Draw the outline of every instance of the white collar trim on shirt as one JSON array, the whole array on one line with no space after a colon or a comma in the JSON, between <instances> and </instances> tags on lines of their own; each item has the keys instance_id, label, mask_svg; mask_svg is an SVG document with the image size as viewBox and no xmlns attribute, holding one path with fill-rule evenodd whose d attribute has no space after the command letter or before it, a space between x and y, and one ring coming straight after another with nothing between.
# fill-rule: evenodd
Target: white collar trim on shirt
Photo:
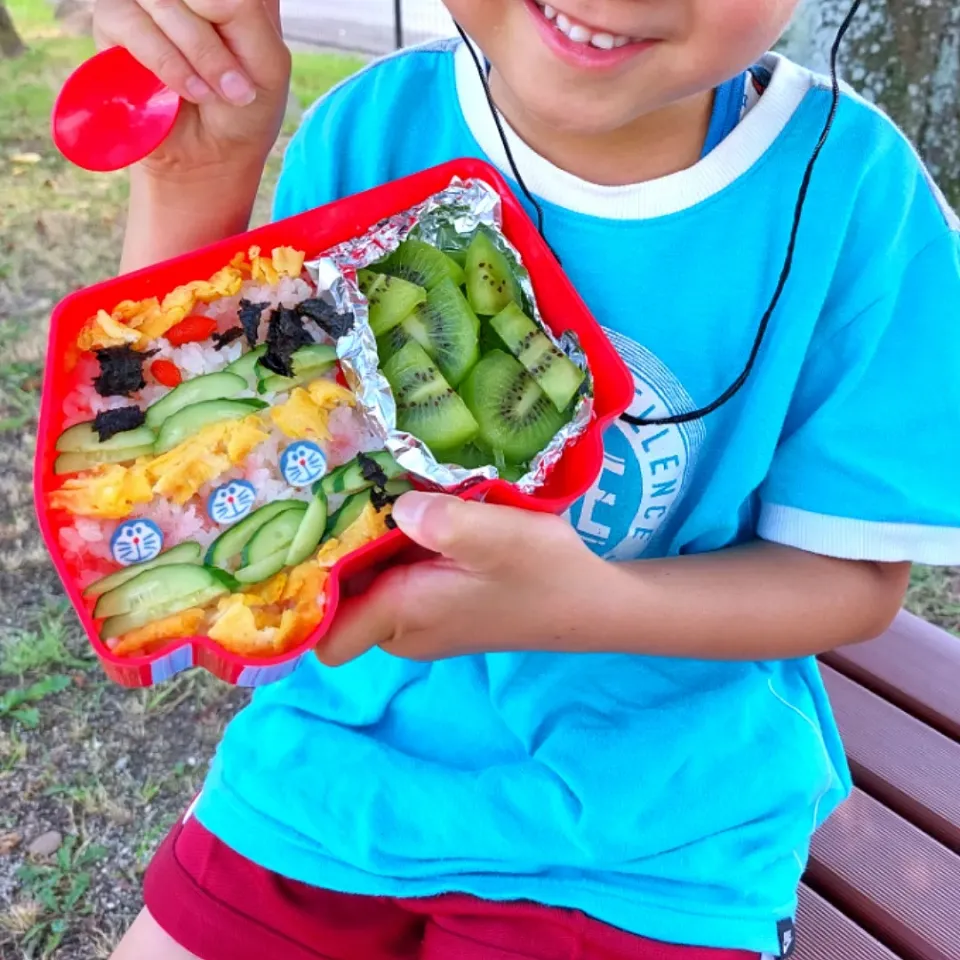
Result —
<instances>
[{"instance_id":1,"label":"white collar trim on shirt","mask_svg":"<svg viewBox=\"0 0 960 960\"><path fill-rule=\"evenodd\" d=\"M725 140L703 159L688 169L651 181L623 186L601 186L581 179L558 168L532 150L503 120L512 154L530 191L548 202L587 215L616 220L648 219L673 214L702 202L744 174L772 146L814 83L811 74L783 57L770 53L763 62L772 70L772 81L758 102ZM462 112L474 138L496 166L513 177L469 50L461 43L455 54L456 84Z\"/></svg>"}]
</instances>

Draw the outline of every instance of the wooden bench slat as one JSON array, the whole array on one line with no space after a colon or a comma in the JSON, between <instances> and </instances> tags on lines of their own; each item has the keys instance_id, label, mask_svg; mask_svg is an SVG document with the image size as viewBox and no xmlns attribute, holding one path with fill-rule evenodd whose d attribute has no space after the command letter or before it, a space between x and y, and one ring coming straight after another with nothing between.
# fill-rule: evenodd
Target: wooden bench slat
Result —
<instances>
[{"instance_id":1,"label":"wooden bench slat","mask_svg":"<svg viewBox=\"0 0 960 960\"><path fill-rule=\"evenodd\" d=\"M960 739L960 639L906 612L902 612L886 634L875 640L829 652L820 658L827 664L954 739Z\"/></svg>"},{"instance_id":2,"label":"wooden bench slat","mask_svg":"<svg viewBox=\"0 0 960 960\"><path fill-rule=\"evenodd\" d=\"M807 881L823 898L834 904L866 930L908 960L956 960L960 946L956 922L960 914L960 857L858 789L815 835Z\"/></svg>"},{"instance_id":3,"label":"wooden bench slat","mask_svg":"<svg viewBox=\"0 0 960 960\"><path fill-rule=\"evenodd\" d=\"M960 745L824 664L821 669L857 786L956 852L960 854Z\"/></svg>"},{"instance_id":4,"label":"wooden bench slat","mask_svg":"<svg viewBox=\"0 0 960 960\"><path fill-rule=\"evenodd\" d=\"M896 955L815 892L804 886L800 891L797 919L797 947L794 960L899 960Z\"/></svg>"}]
</instances>

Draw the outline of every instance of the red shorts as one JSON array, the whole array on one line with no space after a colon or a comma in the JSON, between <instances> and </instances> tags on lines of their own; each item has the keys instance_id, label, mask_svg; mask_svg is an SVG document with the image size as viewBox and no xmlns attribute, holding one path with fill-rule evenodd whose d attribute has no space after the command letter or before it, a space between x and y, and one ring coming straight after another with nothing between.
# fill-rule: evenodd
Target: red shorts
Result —
<instances>
[{"instance_id":1,"label":"red shorts","mask_svg":"<svg viewBox=\"0 0 960 960\"><path fill-rule=\"evenodd\" d=\"M251 863L220 842L192 816L171 831L145 873L145 903L154 919L179 945L206 960L542 960L759 960L756 953L667 945L641 938L598 922L581 913L519 902L493 903L460 894L414 900L358 896L335 893L281 877Z\"/></svg>"}]
</instances>

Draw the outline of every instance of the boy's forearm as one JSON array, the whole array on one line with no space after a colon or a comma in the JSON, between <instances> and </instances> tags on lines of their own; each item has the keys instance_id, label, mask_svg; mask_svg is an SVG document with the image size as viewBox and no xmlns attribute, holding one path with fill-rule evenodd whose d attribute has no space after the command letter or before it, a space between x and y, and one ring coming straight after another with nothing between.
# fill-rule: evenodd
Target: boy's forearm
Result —
<instances>
[{"instance_id":1,"label":"boy's forearm","mask_svg":"<svg viewBox=\"0 0 960 960\"><path fill-rule=\"evenodd\" d=\"M232 170L219 176L193 180L162 180L136 167L131 173L131 186L127 225L121 261L121 273L127 273L182 254L247 230L263 169Z\"/></svg>"},{"instance_id":2,"label":"boy's forearm","mask_svg":"<svg viewBox=\"0 0 960 960\"><path fill-rule=\"evenodd\" d=\"M578 648L661 656L740 660L788 659L816 654L835 647L872 638L884 630L900 608L909 578L909 564L884 564L833 559L766 542L758 541L713 553L632 563L604 564L605 570L589 592L595 599L588 612L589 620Z\"/></svg>"}]
</instances>

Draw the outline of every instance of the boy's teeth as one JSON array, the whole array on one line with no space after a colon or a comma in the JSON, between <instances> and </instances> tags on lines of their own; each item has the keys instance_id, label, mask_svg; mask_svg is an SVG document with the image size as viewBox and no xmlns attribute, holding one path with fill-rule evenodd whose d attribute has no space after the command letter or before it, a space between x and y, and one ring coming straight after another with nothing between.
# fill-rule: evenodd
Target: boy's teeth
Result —
<instances>
[{"instance_id":1,"label":"boy's teeth","mask_svg":"<svg viewBox=\"0 0 960 960\"><path fill-rule=\"evenodd\" d=\"M589 44L599 49L608 50L624 46L631 42L629 37L619 36L604 32L593 32L583 25L572 23L568 17L549 5L545 5L541 8L546 19L555 22L555 26L573 42L583 44Z\"/></svg>"}]
</instances>

